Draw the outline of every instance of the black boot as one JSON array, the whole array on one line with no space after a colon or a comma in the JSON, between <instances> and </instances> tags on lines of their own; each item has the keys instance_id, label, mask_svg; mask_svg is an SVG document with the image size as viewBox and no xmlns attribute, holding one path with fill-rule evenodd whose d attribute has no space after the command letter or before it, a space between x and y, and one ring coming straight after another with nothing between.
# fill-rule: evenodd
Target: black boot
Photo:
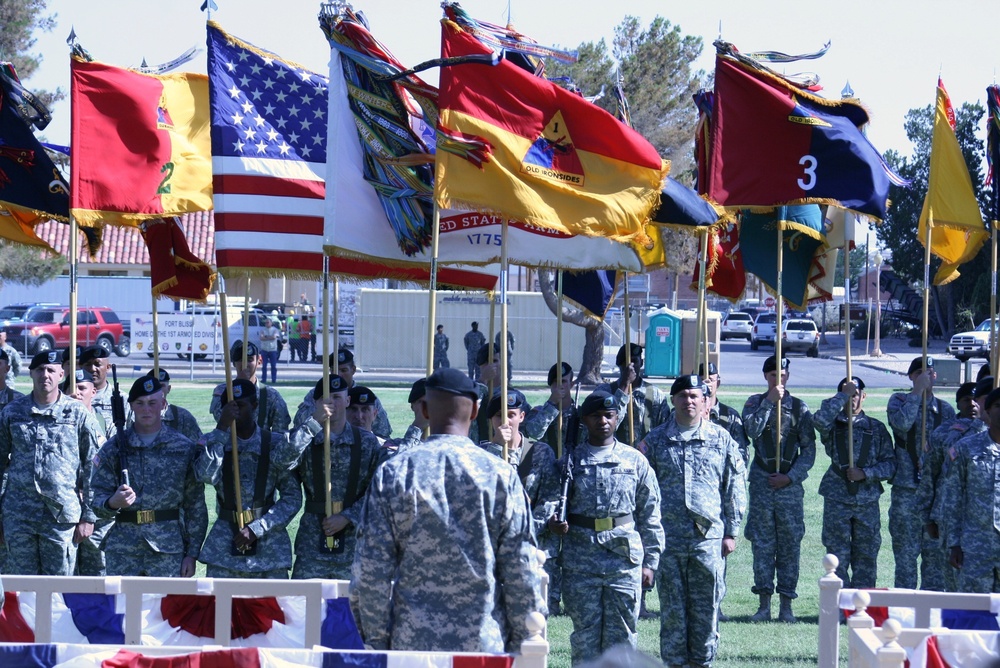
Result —
<instances>
[{"instance_id":1,"label":"black boot","mask_svg":"<svg viewBox=\"0 0 1000 668\"><path fill-rule=\"evenodd\" d=\"M778 617L778 622L789 623L796 623L797 621L792 611L792 598L784 595L780 595L780 605Z\"/></svg>"},{"instance_id":2,"label":"black boot","mask_svg":"<svg viewBox=\"0 0 1000 668\"><path fill-rule=\"evenodd\" d=\"M771 621L771 601L772 595L768 593L766 594L759 594L759 609L750 617L750 621L755 622Z\"/></svg>"}]
</instances>

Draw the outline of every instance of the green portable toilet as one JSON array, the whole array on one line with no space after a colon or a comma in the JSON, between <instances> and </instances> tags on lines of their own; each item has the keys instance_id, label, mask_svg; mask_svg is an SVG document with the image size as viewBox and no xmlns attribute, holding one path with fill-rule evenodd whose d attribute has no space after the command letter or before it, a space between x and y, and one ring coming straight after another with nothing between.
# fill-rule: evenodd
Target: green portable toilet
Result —
<instances>
[{"instance_id":1,"label":"green portable toilet","mask_svg":"<svg viewBox=\"0 0 1000 668\"><path fill-rule=\"evenodd\" d=\"M645 337L645 372L647 376L664 377L675 377L681 374L682 328L682 320L678 313L665 309L661 309L650 314Z\"/></svg>"}]
</instances>

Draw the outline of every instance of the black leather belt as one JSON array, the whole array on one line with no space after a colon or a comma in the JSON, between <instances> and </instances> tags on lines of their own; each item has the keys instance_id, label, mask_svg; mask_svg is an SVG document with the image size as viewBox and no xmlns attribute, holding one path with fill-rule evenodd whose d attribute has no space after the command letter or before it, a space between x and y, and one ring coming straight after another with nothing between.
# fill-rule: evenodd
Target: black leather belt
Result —
<instances>
[{"instance_id":1,"label":"black leather belt","mask_svg":"<svg viewBox=\"0 0 1000 668\"><path fill-rule=\"evenodd\" d=\"M180 516L180 509L168 509L164 510L146 510L132 511L124 510L119 512L115 517L115 521L120 522L139 524L140 525L167 521L178 520Z\"/></svg>"},{"instance_id":2,"label":"black leather belt","mask_svg":"<svg viewBox=\"0 0 1000 668\"><path fill-rule=\"evenodd\" d=\"M569 514L567 518L568 523L572 525L597 531L608 531L615 527L621 526L632 523L634 521L632 513L615 517L599 518L594 518L573 514Z\"/></svg>"}]
</instances>

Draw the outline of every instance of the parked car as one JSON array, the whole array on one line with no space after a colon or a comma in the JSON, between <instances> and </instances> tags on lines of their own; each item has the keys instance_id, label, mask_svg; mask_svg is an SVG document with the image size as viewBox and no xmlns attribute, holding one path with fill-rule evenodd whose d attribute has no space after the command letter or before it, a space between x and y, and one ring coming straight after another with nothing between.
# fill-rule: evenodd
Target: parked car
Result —
<instances>
[{"instance_id":1,"label":"parked car","mask_svg":"<svg viewBox=\"0 0 1000 668\"><path fill-rule=\"evenodd\" d=\"M990 319L986 318L975 330L955 334L951 338L947 348L947 352L963 362L975 357L989 359L990 349Z\"/></svg>"},{"instance_id":2,"label":"parked car","mask_svg":"<svg viewBox=\"0 0 1000 668\"><path fill-rule=\"evenodd\" d=\"M12 304L4 307L0 310L0 326L5 326L13 323L22 321L26 312L36 306L58 306L58 303L43 303L28 302Z\"/></svg>"},{"instance_id":3,"label":"parked car","mask_svg":"<svg viewBox=\"0 0 1000 668\"><path fill-rule=\"evenodd\" d=\"M803 352L810 357L817 357L820 334L814 320L805 318L795 318L782 321L782 352Z\"/></svg>"},{"instance_id":4,"label":"parked car","mask_svg":"<svg viewBox=\"0 0 1000 668\"><path fill-rule=\"evenodd\" d=\"M50 350L68 348L70 341L70 310L68 306L37 306L26 310L22 321L3 326L8 344L27 356ZM106 306L77 309L77 344L81 346L99 345L110 353L116 352L121 356L127 356L131 350L123 325L114 311Z\"/></svg>"},{"instance_id":5,"label":"parked car","mask_svg":"<svg viewBox=\"0 0 1000 668\"><path fill-rule=\"evenodd\" d=\"M751 331L753 327L753 317L746 313L737 311L728 313L722 323L720 335L721 340L726 340L730 338L744 338L751 341Z\"/></svg>"},{"instance_id":6,"label":"parked car","mask_svg":"<svg viewBox=\"0 0 1000 668\"><path fill-rule=\"evenodd\" d=\"M760 344L774 345L776 330L776 314L773 312L767 312L757 316L752 329L750 342L751 350L757 350Z\"/></svg>"}]
</instances>

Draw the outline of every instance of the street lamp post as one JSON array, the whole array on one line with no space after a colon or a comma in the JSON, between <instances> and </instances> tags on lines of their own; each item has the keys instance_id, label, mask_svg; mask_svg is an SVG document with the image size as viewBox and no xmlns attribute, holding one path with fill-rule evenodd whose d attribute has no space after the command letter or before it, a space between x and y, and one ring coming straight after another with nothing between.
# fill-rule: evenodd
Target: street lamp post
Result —
<instances>
[{"instance_id":1,"label":"street lamp post","mask_svg":"<svg viewBox=\"0 0 1000 668\"><path fill-rule=\"evenodd\" d=\"M874 349L871 356L877 357L881 357L883 353L880 348L881 312L881 296L880 281L881 267L883 262L883 258L879 252L875 253L874 262L876 269L876 315L875 338Z\"/></svg>"}]
</instances>

